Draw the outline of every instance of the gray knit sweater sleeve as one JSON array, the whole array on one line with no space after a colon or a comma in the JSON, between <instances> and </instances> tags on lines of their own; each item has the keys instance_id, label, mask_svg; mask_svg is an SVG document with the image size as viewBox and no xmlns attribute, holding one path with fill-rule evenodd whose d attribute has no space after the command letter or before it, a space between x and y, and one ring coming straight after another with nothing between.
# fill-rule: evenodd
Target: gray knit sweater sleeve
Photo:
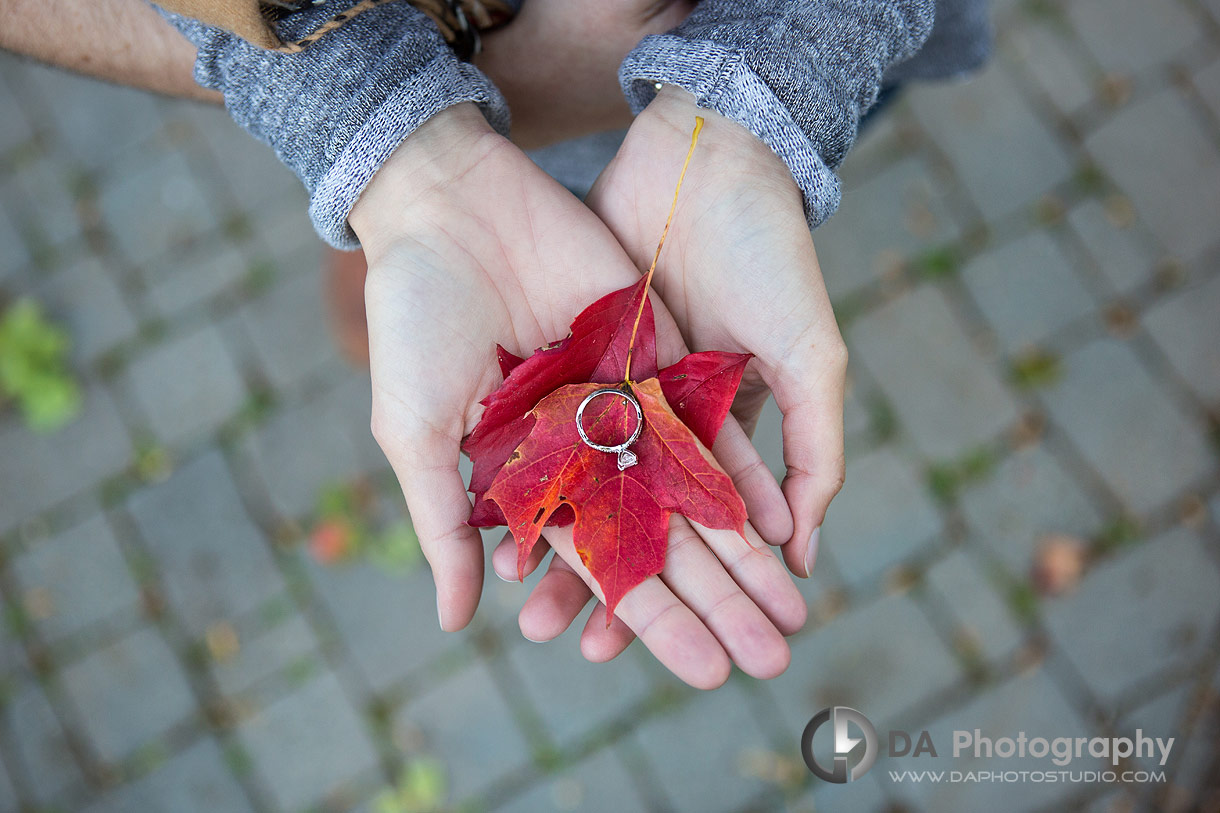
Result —
<instances>
[{"instance_id":1,"label":"gray knit sweater sleeve","mask_svg":"<svg viewBox=\"0 0 1220 813\"><path fill-rule=\"evenodd\" d=\"M295 55L262 50L229 33L166 12L166 17L198 47L194 78L201 85L221 91L231 116L253 135L273 147L280 159L303 180L310 194L310 214L320 235L337 248L358 248L358 241L347 223L348 214L366 185L391 153L411 132L435 113L460 102L476 102L492 126L507 136L509 125L508 107L502 95L480 71L456 57L429 18L406 2L388 3L360 14ZM299 40L355 0L331 0L321 7L287 17L277 30L283 40Z\"/></svg>"},{"instance_id":2,"label":"gray knit sweater sleeve","mask_svg":"<svg viewBox=\"0 0 1220 813\"><path fill-rule=\"evenodd\" d=\"M837 207L842 193L833 170L845 156L855 138L858 121L875 100L886 70L914 56L932 31L936 2L925 0L702 0L687 20L670 33L646 38L623 61L618 75L632 110L641 111L654 96L656 83L676 84L695 95L697 102L743 125L769 145L786 162L804 195L806 214L811 227L822 223Z\"/></svg>"}]
</instances>

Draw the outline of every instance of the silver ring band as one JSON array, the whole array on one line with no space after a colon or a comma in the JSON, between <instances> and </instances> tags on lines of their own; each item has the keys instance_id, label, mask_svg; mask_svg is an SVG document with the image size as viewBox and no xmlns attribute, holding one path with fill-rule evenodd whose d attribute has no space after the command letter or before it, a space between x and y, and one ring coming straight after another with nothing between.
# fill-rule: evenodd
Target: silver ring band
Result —
<instances>
[{"instance_id":1,"label":"silver ring band","mask_svg":"<svg viewBox=\"0 0 1220 813\"><path fill-rule=\"evenodd\" d=\"M576 427L582 441L594 450L618 455L618 469L622 471L638 462L638 457L628 449L641 435L643 424L643 416L641 406L632 395L622 390L613 388L604 388L595 391L586 396L578 408L576 415ZM634 407L637 420L633 434L624 442L615 446L607 446L595 443L589 438L583 426L583 415L586 408L595 398L602 395L613 395L622 398Z\"/></svg>"}]
</instances>

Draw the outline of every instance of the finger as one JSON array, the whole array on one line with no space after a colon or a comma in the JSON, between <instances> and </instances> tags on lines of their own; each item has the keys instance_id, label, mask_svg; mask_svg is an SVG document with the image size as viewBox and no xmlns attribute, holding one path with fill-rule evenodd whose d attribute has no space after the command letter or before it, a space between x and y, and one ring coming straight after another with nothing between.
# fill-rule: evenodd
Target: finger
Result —
<instances>
[{"instance_id":1,"label":"finger","mask_svg":"<svg viewBox=\"0 0 1220 813\"><path fill-rule=\"evenodd\" d=\"M717 436L712 448L713 455L729 475L745 503L750 522L765 541L774 545L784 544L792 537L794 526L789 506L779 485L748 436L735 420L726 420Z\"/></svg>"},{"instance_id":2,"label":"finger","mask_svg":"<svg viewBox=\"0 0 1220 813\"><path fill-rule=\"evenodd\" d=\"M552 640L564 632L592 598L592 593L580 576L561 558L556 556L552 558L547 571L526 600L519 614L518 621L523 636L534 643Z\"/></svg>"},{"instance_id":3,"label":"finger","mask_svg":"<svg viewBox=\"0 0 1220 813\"><path fill-rule=\"evenodd\" d=\"M677 677L695 688L712 689L722 685L731 672L731 662L724 649L704 623L656 576L649 578L631 590L619 601L614 614L633 631L656 658ZM553 550L579 574L603 603L605 599L592 576L581 562L573 544L571 527L548 530L548 538Z\"/></svg>"},{"instance_id":4,"label":"finger","mask_svg":"<svg viewBox=\"0 0 1220 813\"><path fill-rule=\"evenodd\" d=\"M511 533L507 531L492 553L492 562L493 570L501 580L512 583L519 583L518 572L518 547ZM526 578L531 575L542 561L550 550L544 539L540 538L535 544L526 560L523 574Z\"/></svg>"},{"instance_id":5,"label":"finger","mask_svg":"<svg viewBox=\"0 0 1220 813\"><path fill-rule=\"evenodd\" d=\"M458 469L459 440L434 431L400 432L385 429L386 424L377 419L378 410L374 407L373 432L398 478L423 553L430 565L437 592L437 611L442 630L455 631L464 628L473 617L482 589L484 555L479 531L467 525L472 507Z\"/></svg>"},{"instance_id":6,"label":"finger","mask_svg":"<svg viewBox=\"0 0 1220 813\"><path fill-rule=\"evenodd\" d=\"M831 347L812 346L810 351L792 359L767 379L782 417L783 456L787 471L781 487L789 505L793 521L793 534L784 551L784 559L794 574L809 576L816 555L815 532L819 531L830 503L844 484L845 470L843 415L846 380L847 352L838 339Z\"/></svg>"},{"instance_id":7,"label":"finger","mask_svg":"<svg viewBox=\"0 0 1220 813\"><path fill-rule=\"evenodd\" d=\"M581 652L587 660L596 663L608 662L623 652L636 637L633 631L619 618L612 616L607 626L606 606L599 601L595 606L587 620L581 635Z\"/></svg>"},{"instance_id":8,"label":"finger","mask_svg":"<svg viewBox=\"0 0 1220 813\"><path fill-rule=\"evenodd\" d=\"M793 635L803 627L807 617L807 607L804 597L793 582L779 558L766 546L750 524L745 525L745 539L735 531L712 529L690 522L733 580L784 636Z\"/></svg>"},{"instance_id":9,"label":"finger","mask_svg":"<svg viewBox=\"0 0 1220 813\"><path fill-rule=\"evenodd\" d=\"M768 618L731 578L691 524L683 518L676 516L671 521L671 535L661 580L685 603L715 636L734 663L746 673L759 679L770 679L782 673L790 663L790 651L783 637Z\"/></svg>"}]
</instances>

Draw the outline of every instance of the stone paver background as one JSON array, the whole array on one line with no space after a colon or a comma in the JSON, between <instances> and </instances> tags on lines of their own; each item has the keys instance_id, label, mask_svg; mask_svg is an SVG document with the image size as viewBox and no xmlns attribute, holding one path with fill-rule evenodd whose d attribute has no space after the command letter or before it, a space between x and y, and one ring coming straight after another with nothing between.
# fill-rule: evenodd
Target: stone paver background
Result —
<instances>
[{"instance_id":1,"label":"stone paver background","mask_svg":"<svg viewBox=\"0 0 1220 813\"><path fill-rule=\"evenodd\" d=\"M1009 0L997 4L997 58L965 84L915 88L867 136L843 168L847 203L815 241L852 355L848 484L828 517L817 575L803 586L814 609L785 675L765 685L739 676L706 695L681 687L637 645L609 666L584 663L573 632L546 646L522 641L514 616L527 591L492 580L473 628L457 636L438 632L427 570L396 575L368 565L320 567L300 544L325 485L370 474L394 504L385 462L369 435L367 378L339 361L322 326L318 248L297 182L218 110L154 98L0 56L0 299L29 294L71 329L86 406L76 422L49 437L30 434L9 410L0 419L0 810L189 811L379 810L376 799L416 760L438 759L448 775L450 805L501 811L1113 810L1187 808L1220 773L1220 5L1214 0ZM894 783L885 768L937 768L926 760L885 759L857 785L818 784L799 761L798 736L809 716L831 702L859 707L880 727L929 728L945 749L949 730L979 727L989 734L1175 736L1167 784L939 785ZM1089 540L1091 561L1079 587L1061 598L1040 598L1029 577L1038 539L1053 532ZM757 441L779 469L776 415L770 412Z\"/></svg>"}]
</instances>

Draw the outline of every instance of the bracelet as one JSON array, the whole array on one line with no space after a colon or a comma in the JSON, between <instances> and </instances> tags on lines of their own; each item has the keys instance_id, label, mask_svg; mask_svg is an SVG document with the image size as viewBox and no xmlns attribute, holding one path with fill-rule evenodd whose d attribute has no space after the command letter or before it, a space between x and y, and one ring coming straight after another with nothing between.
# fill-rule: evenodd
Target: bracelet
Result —
<instances>
[{"instance_id":1,"label":"bracelet","mask_svg":"<svg viewBox=\"0 0 1220 813\"><path fill-rule=\"evenodd\" d=\"M467 61L481 50L480 31L490 30L508 22L513 17L513 8L504 0L405 0L428 16L436 25L442 36L460 59ZM299 40L282 44L274 50L284 53L299 53L311 44L351 19L366 11L396 0L363 0L329 19L307 36ZM320 4L314 0L264 0L281 9L298 10Z\"/></svg>"}]
</instances>

